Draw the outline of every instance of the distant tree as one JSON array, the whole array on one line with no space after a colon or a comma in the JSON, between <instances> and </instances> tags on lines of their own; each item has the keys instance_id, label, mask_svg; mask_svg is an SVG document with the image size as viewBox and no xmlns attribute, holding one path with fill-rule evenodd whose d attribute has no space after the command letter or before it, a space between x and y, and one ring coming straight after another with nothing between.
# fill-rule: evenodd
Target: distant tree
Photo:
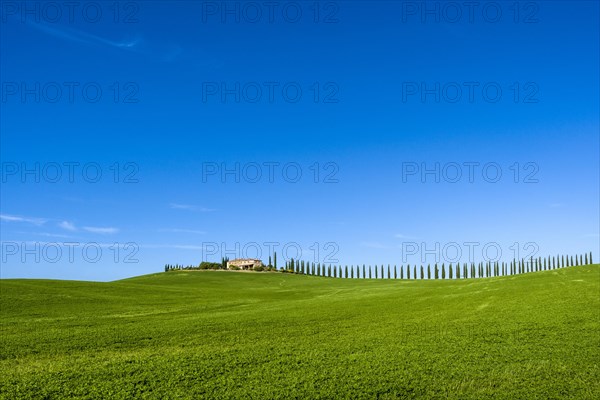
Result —
<instances>
[{"instance_id":1,"label":"distant tree","mask_svg":"<svg viewBox=\"0 0 600 400\"><path fill-rule=\"evenodd\" d=\"M441 278L442 280L445 279L446 275L445 270L445 263L442 263L441 270Z\"/></svg>"},{"instance_id":2,"label":"distant tree","mask_svg":"<svg viewBox=\"0 0 600 400\"><path fill-rule=\"evenodd\" d=\"M391 279L391 269L390 264L388 264L388 268L387 271L388 275L388 279Z\"/></svg>"},{"instance_id":3,"label":"distant tree","mask_svg":"<svg viewBox=\"0 0 600 400\"><path fill-rule=\"evenodd\" d=\"M407 279L409 280L411 279L410 268L410 264L408 264L407 269Z\"/></svg>"},{"instance_id":4,"label":"distant tree","mask_svg":"<svg viewBox=\"0 0 600 400\"><path fill-rule=\"evenodd\" d=\"M362 269L363 274L362 275L364 280L366 277L366 267L364 263Z\"/></svg>"},{"instance_id":5,"label":"distant tree","mask_svg":"<svg viewBox=\"0 0 600 400\"><path fill-rule=\"evenodd\" d=\"M585 264L583 265L588 265L588 256L586 252L585 257Z\"/></svg>"},{"instance_id":6,"label":"distant tree","mask_svg":"<svg viewBox=\"0 0 600 400\"><path fill-rule=\"evenodd\" d=\"M417 279L417 273L416 264L413 268L413 279Z\"/></svg>"},{"instance_id":7,"label":"distant tree","mask_svg":"<svg viewBox=\"0 0 600 400\"><path fill-rule=\"evenodd\" d=\"M427 271L427 277L430 281L431 277L431 268L430 264L428 264Z\"/></svg>"},{"instance_id":8,"label":"distant tree","mask_svg":"<svg viewBox=\"0 0 600 400\"><path fill-rule=\"evenodd\" d=\"M435 263L434 268L434 279L439 279L439 272L437 263Z\"/></svg>"},{"instance_id":9,"label":"distant tree","mask_svg":"<svg viewBox=\"0 0 600 400\"><path fill-rule=\"evenodd\" d=\"M404 278L404 268L402 264L401 263L400 270L400 279L403 280Z\"/></svg>"},{"instance_id":10,"label":"distant tree","mask_svg":"<svg viewBox=\"0 0 600 400\"><path fill-rule=\"evenodd\" d=\"M425 279L424 278L424 268L422 264L420 267L421 280Z\"/></svg>"},{"instance_id":11,"label":"distant tree","mask_svg":"<svg viewBox=\"0 0 600 400\"><path fill-rule=\"evenodd\" d=\"M565 258L563 254L561 257L561 268L564 268L566 266L565 263Z\"/></svg>"},{"instance_id":12,"label":"distant tree","mask_svg":"<svg viewBox=\"0 0 600 400\"><path fill-rule=\"evenodd\" d=\"M277 254L278 253L274 252L273 257L273 264L274 268L277 268Z\"/></svg>"},{"instance_id":13,"label":"distant tree","mask_svg":"<svg viewBox=\"0 0 600 400\"><path fill-rule=\"evenodd\" d=\"M351 275L350 276L351 279L355 278L354 277L354 267L355 266L351 265L350 272Z\"/></svg>"},{"instance_id":14,"label":"distant tree","mask_svg":"<svg viewBox=\"0 0 600 400\"><path fill-rule=\"evenodd\" d=\"M590 265L593 264L592 256L592 252L590 250L589 257L589 263Z\"/></svg>"},{"instance_id":15,"label":"distant tree","mask_svg":"<svg viewBox=\"0 0 600 400\"><path fill-rule=\"evenodd\" d=\"M580 265L584 265L583 262L583 255L580 254L579 256L580 258ZM586 257L587 259L587 254Z\"/></svg>"},{"instance_id":16,"label":"distant tree","mask_svg":"<svg viewBox=\"0 0 600 400\"><path fill-rule=\"evenodd\" d=\"M456 266L456 279L460 279L460 263L457 263Z\"/></svg>"},{"instance_id":17,"label":"distant tree","mask_svg":"<svg viewBox=\"0 0 600 400\"><path fill-rule=\"evenodd\" d=\"M376 264L374 270L375 279L378 279L378 269Z\"/></svg>"},{"instance_id":18,"label":"distant tree","mask_svg":"<svg viewBox=\"0 0 600 400\"><path fill-rule=\"evenodd\" d=\"M397 277L397 267L395 264L394 269L394 278L396 281Z\"/></svg>"},{"instance_id":19,"label":"distant tree","mask_svg":"<svg viewBox=\"0 0 600 400\"><path fill-rule=\"evenodd\" d=\"M570 266L574 266L573 257L572 255L571 257Z\"/></svg>"},{"instance_id":20,"label":"distant tree","mask_svg":"<svg viewBox=\"0 0 600 400\"><path fill-rule=\"evenodd\" d=\"M466 262L464 263L463 264L463 279L467 279L468 277L468 267Z\"/></svg>"},{"instance_id":21,"label":"distant tree","mask_svg":"<svg viewBox=\"0 0 600 400\"><path fill-rule=\"evenodd\" d=\"M449 273L448 275L450 280L454 279L453 278L453 267L451 262L449 265Z\"/></svg>"},{"instance_id":22,"label":"distant tree","mask_svg":"<svg viewBox=\"0 0 600 400\"><path fill-rule=\"evenodd\" d=\"M268 261L268 267L272 267L272 261L271 256L269 256Z\"/></svg>"},{"instance_id":23,"label":"distant tree","mask_svg":"<svg viewBox=\"0 0 600 400\"><path fill-rule=\"evenodd\" d=\"M370 265L368 270L369 272L368 276L369 278L367 279L372 279L372 269Z\"/></svg>"}]
</instances>

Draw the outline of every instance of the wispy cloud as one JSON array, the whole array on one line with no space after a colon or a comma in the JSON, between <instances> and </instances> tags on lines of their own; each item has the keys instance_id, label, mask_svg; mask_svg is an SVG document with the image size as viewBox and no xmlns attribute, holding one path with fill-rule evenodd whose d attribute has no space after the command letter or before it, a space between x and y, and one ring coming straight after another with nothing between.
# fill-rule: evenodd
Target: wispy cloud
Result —
<instances>
[{"instance_id":1,"label":"wispy cloud","mask_svg":"<svg viewBox=\"0 0 600 400\"><path fill-rule=\"evenodd\" d=\"M109 227L83 227L83 230L93 233L102 234L113 234L119 232L119 228Z\"/></svg>"},{"instance_id":2,"label":"wispy cloud","mask_svg":"<svg viewBox=\"0 0 600 400\"><path fill-rule=\"evenodd\" d=\"M58 224L58 226L61 228L70 231L76 231L77 229L73 223L67 221L63 221Z\"/></svg>"},{"instance_id":3,"label":"wispy cloud","mask_svg":"<svg viewBox=\"0 0 600 400\"><path fill-rule=\"evenodd\" d=\"M185 229L171 228L167 228L169 229L161 229L157 230L160 232L175 233L183 233L202 234L206 234L206 231L197 230Z\"/></svg>"},{"instance_id":4,"label":"wispy cloud","mask_svg":"<svg viewBox=\"0 0 600 400\"><path fill-rule=\"evenodd\" d=\"M30 217L17 216L15 215L0 214L0 220L10 222L22 222L34 224L34 225L39 226L45 224L47 221L47 219Z\"/></svg>"},{"instance_id":5,"label":"wispy cloud","mask_svg":"<svg viewBox=\"0 0 600 400\"><path fill-rule=\"evenodd\" d=\"M175 209L194 211L203 212L211 212L216 210L212 209L195 205L183 204L175 203L171 203L169 204L170 208Z\"/></svg>"},{"instance_id":6,"label":"wispy cloud","mask_svg":"<svg viewBox=\"0 0 600 400\"><path fill-rule=\"evenodd\" d=\"M73 236L63 234L59 234L44 232L16 231L18 232L14 232L18 234L29 235L33 235L47 237L58 238L62 238L66 239L68 238L72 238Z\"/></svg>"},{"instance_id":7,"label":"wispy cloud","mask_svg":"<svg viewBox=\"0 0 600 400\"><path fill-rule=\"evenodd\" d=\"M394 236L395 238L404 239L418 239L417 237L401 234L395 234Z\"/></svg>"},{"instance_id":8,"label":"wispy cloud","mask_svg":"<svg viewBox=\"0 0 600 400\"><path fill-rule=\"evenodd\" d=\"M27 24L29 26L56 37L70 41L75 42L89 44L102 44L116 48L135 51L137 46L141 40L140 36L130 39L126 39L118 41L111 40L103 37L79 30L64 26L58 25L51 25L43 23L37 23L35 24Z\"/></svg>"},{"instance_id":9,"label":"wispy cloud","mask_svg":"<svg viewBox=\"0 0 600 400\"><path fill-rule=\"evenodd\" d=\"M154 40L151 42L144 40L141 34L137 33L126 36L119 40L114 40L78 29L58 24L34 23L36 24L26 24L41 32L67 41L89 45L101 45L126 51L153 57L164 62L173 62L181 58L185 53L183 48L177 44Z\"/></svg>"}]
</instances>

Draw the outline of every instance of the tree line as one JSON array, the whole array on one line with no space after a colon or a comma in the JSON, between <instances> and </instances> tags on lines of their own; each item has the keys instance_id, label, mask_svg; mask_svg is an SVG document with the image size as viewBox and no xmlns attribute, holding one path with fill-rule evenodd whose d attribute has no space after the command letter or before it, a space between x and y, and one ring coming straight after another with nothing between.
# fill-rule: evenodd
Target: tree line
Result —
<instances>
[{"instance_id":1,"label":"tree line","mask_svg":"<svg viewBox=\"0 0 600 400\"><path fill-rule=\"evenodd\" d=\"M277 255L269 256L269 263L264 267L255 268L256 271L273 271L336 278L383 279L460 279L505 276L577 266L593 264L592 253L580 255L562 255L524 259L507 262L491 261L475 263L450 263L419 265L415 264L399 265L383 265L367 266L366 264L345 266L339 265L324 264L292 259L286 261L284 266L277 268ZM221 263L201 262L198 266L186 265L165 265L165 271L194 269L207 270L226 269L229 258L223 257Z\"/></svg>"}]
</instances>

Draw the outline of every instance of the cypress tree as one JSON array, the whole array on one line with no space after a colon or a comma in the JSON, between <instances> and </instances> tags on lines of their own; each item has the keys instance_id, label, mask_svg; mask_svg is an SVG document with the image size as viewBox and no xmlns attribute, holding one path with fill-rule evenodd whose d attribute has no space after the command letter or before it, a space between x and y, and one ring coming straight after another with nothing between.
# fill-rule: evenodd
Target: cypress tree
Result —
<instances>
[{"instance_id":1,"label":"cypress tree","mask_svg":"<svg viewBox=\"0 0 600 400\"><path fill-rule=\"evenodd\" d=\"M463 262L463 279L469 278L468 277L468 269L466 261L464 264Z\"/></svg>"},{"instance_id":2,"label":"cypress tree","mask_svg":"<svg viewBox=\"0 0 600 400\"><path fill-rule=\"evenodd\" d=\"M456 268L456 279L460 279L460 263L457 263Z\"/></svg>"},{"instance_id":3,"label":"cypress tree","mask_svg":"<svg viewBox=\"0 0 600 400\"><path fill-rule=\"evenodd\" d=\"M431 267L429 263L427 269L427 275L429 281L431 278Z\"/></svg>"},{"instance_id":4,"label":"cypress tree","mask_svg":"<svg viewBox=\"0 0 600 400\"><path fill-rule=\"evenodd\" d=\"M574 266L573 257L572 255L571 257L570 266Z\"/></svg>"},{"instance_id":5,"label":"cypress tree","mask_svg":"<svg viewBox=\"0 0 600 400\"><path fill-rule=\"evenodd\" d=\"M565 262L564 255L562 255L561 258L561 268L564 268L565 266Z\"/></svg>"},{"instance_id":6,"label":"cypress tree","mask_svg":"<svg viewBox=\"0 0 600 400\"><path fill-rule=\"evenodd\" d=\"M441 269L441 279L445 279L446 274L445 273L445 265L443 262Z\"/></svg>"},{"instance_id":7,"label":"cypress tree","mask_svg":"<svg viewBox=\"0 0 600 400\"><path fill-rule=\"evenodd\" d=\"M583 262L583 255L580 254L580 265L584 265Z\"/></svg>"},{"instance_id":8,"label":"cypress tree","mask_svg":"<svg viewBox=\"0 0 600 400\"><path fill-rule=\"evenodd\" d=\"M593 264L592 256L592 252L590 250L589 257L589 263L592 264Z\"/></svg>"},{"instance_id":9,"label":"cypress tree","mask_svg":"<svg viewBox=\"0 0 600 400\"><path fill-rule=\"evenodd\" d=\"M404 269L403 265L401 265L400 270L400 279L403 280L404 278Z\"/></svg>"},{"instance_id":10,"label":"cypress tree","mask_svg":"<svg viewBox=\"0 0 600 400\"><path fill-rule=\"evenodd\" d=\"M272 260L270 254L269 257L268 266L271 267L272 265Z\"/></svg>"},{"instance_id":11,"label":"cypress tree","mask_svg":"<svg viewBox=\"0 0 600 400\"><path fill-rule=\"evenodd\" d=\"M273 259L273 264L274 268L277 268L277 256L276 252L274 252Z\"/></svg>"},{"instance_id":12,"label":"cypress tree","mask_svg":"<svg viewBox=\"0 0 600 400\"><path fill-rule=\"evenodd\" d=\"M410 270L410 264L408 264L407 269L407 279L409 280L411 279Z\"/></svg>"},{"instance_id":13,"label":"cypress tree","mask_svg":"<svg viewBox=\"0 0 600 400\"><path fill-rule=\"evenodd\" d=\"M388 279L391 279L391 268L389 263L388 265L388 271L387 269L388 275Z\"/></svg>"},{"instance_id":14,"label":"cypress tree","mask_svg":"<svg viewBox=\"0 0 600 400\"><path fill-rule=\"evenodd\" d=\"M367 278L366 277L366 267L364 263L363 265L363 279Z\"/></svg>"},{"instance_id":15,"label":"cypress tree","mask_svg":"<svg viewBox=\"0 0 600 400\"><path fill-rule=\"evenodd\" d=\"M397 279L397 267L395 264L394 269L394 279Z\"/></svg>"},{"instance_id":16,"label":"cypress tree","mask_svg":"<svg viewBox=\"0 0 600 400\"><path fill-rule=\"evenodd\" d=\"M583 265L588 265L588 256L586 252L585 257L585 264Z\"/></svg>"},{"instance_id":17,"label":"cypress tree","mask_svg":"<svg viewBox=\"0 0 600 400\"><path fill-rule=\"evenodd\" d=\"M453 267L451 262L449 265L449 279L452 280L453 278Z\"/></svg>"},{"instance_id":18,"label":"cypress tree","mask_svg":"<svg viewBox=\"0 0 600 400\"><path fill-rule=\"evenodd\" d=\"M372 269L370 265L369 267L369 271L368 269L369 273L369 279L372 279Z\"/></svg>"},{"instance_id":19,"label":"cypress tree","mask_svg":"<svg viewBox=\"0 0 600 400\"><path fill-rule=\"evenodd\" d=\"M375 279L378 279L378 269L376 264L374 270L375 275Z\"/></svg>"},{"instance_id":20,"label":"cypress tree","mask_svg":"<svg viewBox=\"0 0 600 400\"><path fill-rule=\"evenodd\" d=\"M417 279L417 275L416 264L413 268L413 279Z\"/></svg>"},{"instance_id":21,"label":"cypress tree","mask_svg":"<svg viewBox=\"0 0 600 400\"><path fill-rule=\"evenodd\" d=\"M439 279L439 272L437 263L435 263L434 268L434 279Z\"/></svg>"},{"instance_id":22,"label":"cypress tree","mask_svg":"<svg viewBox=\"0 0 600 400\"><path fill-rule=\"evenodd\" d=\"M425 279L424 278L424 268L422 264L420 267L421 276L421 280Z\"/></svg>"}]
</instances>

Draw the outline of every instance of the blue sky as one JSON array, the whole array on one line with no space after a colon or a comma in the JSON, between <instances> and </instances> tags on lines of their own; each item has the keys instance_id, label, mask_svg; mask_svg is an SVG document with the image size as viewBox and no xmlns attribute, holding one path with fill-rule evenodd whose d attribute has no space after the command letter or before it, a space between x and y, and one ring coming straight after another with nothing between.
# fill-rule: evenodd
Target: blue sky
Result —
<instances>
[{"instance_id":1,"label":"blue sky","mask_svg":"<svg viewBox=\"0 0 600 400\"><path fill-rule=\"evenodd\" d=\"M460 262L481 261L501 250L503 261L512 259L518 247L520 256L592 252L599 259L599 7L597 2L522 2L483 2L471 11L462 3L429 2L426 11L420 2L318 2L282 2L273 10L261 3L228 2L225 14L221 2L143 2L85 2L71 11L63 3L31 2L3 2L1 26L1 138L2 180L1 203L2 277L110 280L162 270L165 263L196 264L203 259L219 261L222 255L255 257L257 246L266 262L270 247L291 257L301 248L305 260L346 264L397 264L453 261L457 247L463 253Z\"/></svg>"}]
</instances>

